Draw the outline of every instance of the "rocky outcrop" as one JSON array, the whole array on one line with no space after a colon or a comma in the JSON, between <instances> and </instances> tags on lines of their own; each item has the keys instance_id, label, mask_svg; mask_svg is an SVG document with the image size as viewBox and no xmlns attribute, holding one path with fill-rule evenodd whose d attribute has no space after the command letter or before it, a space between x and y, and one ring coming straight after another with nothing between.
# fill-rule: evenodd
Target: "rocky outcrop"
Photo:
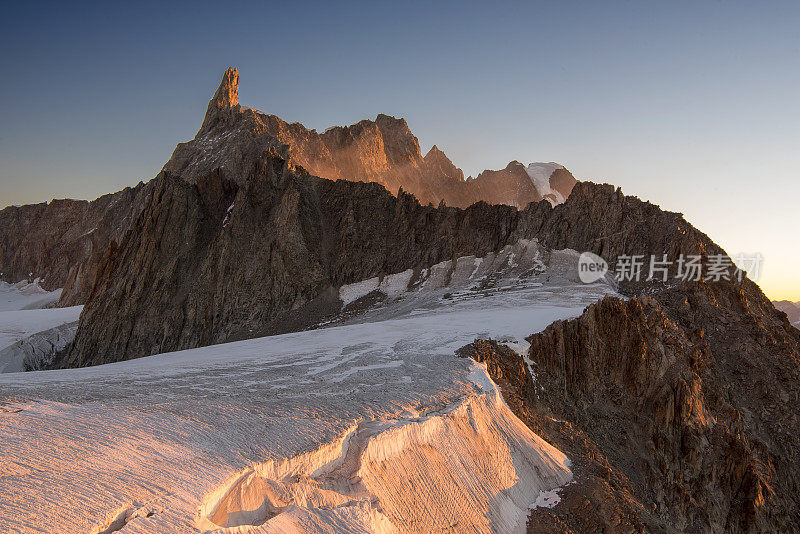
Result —
<instances>
[{"instance_id":1,"label":"rocky outcrop","mask_svg":"<svg viewBox=\"0 0 800 534\"><path fill-rule=\"evenodd\" d=\"M556 417L580 428L630 482L636 499L645 506L639 513L647 520L690 532L795 532L800 521L798 490L800 482L800 414L796 404L800 390L800 334L772 307L754 283L742 282L699 283L656 292L653 297L635 296L627 301L611 297L589 307L579 319L558 322L528 339L540 400Z\"/></svg>"},{"instance_id":2,"label":"rocky outcrop","mask_svg":"<svg viewBox=\"0 0 800 534\"><path fill-rule=\"evenodd\" d=\"M224 74L223 78L217 91L209 103L206 115L208 117L215 116L237 106L239 102L238 97L239 74L237 69L232 68L228 68Z\"/></svg>"},{"instance_id":3,"label":"rocky outcrop","mask_svg":"<svg viewBox=\"0 0 800 534\"><path fill-rule=\"evenodd\" d=\"M230 68L210 103L197 138L178 147L159 178L96 203L100 214L90 247L64 259L60 279L66 280L61 303L72 304L88 300L77 334L64 365L90 365L267 333L290 314L316 316L339 304L331 288L389 273L422 268L462 255L483 255L523 239L536 238L548 248L592 251L612 262L620 254L666 254L722 252L717 246L678 215L625 195L611 186L578 182L562 205L548 174L570 187L563 168L555 164L512 165L468 180L437 147L421 158L417 141L404 121L387 116L317 133L238 104L238 73ZM524 190L527 195L549 191L548 201L532 202L522 211L506 206L467 202L469 187L493 202L516 203L505 195ZM457 204L470 204L469 208L423 206L405 187L430 195L442 194L452 182L459 184ZM43 236L42 243L74 242L68 234ZM34 247L11 245L3 250L27 250ZM44 263L55 254L50 251L37 257ZM381 185L398 190L395 197Z\"/></svg>"},{"instance_id":4,"label":"rocky outcrop","mask_svg":"<svg viewBox=\"0 0 800 534\"><path fill-rule=\"evenodd\" d=\"M532 511L528 532L547 533L597 531L616 532L798 532L800 523L800 408L800 335L769 302L754 283L744 282L705 282L668 288L650 287L649 295L632 295L629 300L609 297L587 308L580 318L557 322L528 339L527 361L507 347L490 340L478 340L458 352L483 362L516 415L572 459L575 483L564 488L560 505Z\"/></svg>"},{"instance_id":5,"label":"rocky outcrop","mask_svg":"<svg viewBox=\"0 0 800 534\"><path fill-rule=\"evenodd\" d=\"M294 316L321 317L339 308L335 287L409 269L417 270L465 255L482 256L523 239L535 238L553 249L594 250L612 260L615 253L660 253L678 247L687 253L717 248L677 214L660 211L657 207L623 195L610 186L580 183L565 204L553 207L547 202L534 203L522 212L508 206L477 203L467 208L421 206L415 197L402 191L395 197L378 184L318 179L274 153L261 158L242 185L228 178L221 168L190 183L166 170L154 180L143 208L121 241L112 243L96 270L97 278L70 353L62 365L73 366L96 364L293 329L291 325L272 328Z\"/></svg>"},{"instance_id":6,"label":"rocky outcrop","mask_svg":"<svg viewBox=\"0 0 800 534\"><path fill-rule=\"evenodd\" d=\"M673 259L678 258L680 254L696 254L707 255L724 253L722 249L711 241L709 237L689 224L680 213L662 210L659 206L632 196L625 196L620 189L608 184L599 185L589 182L578 182L566 202L553 208L547 203L530 204L524 211L518 232L525 235L539 236L544 244L554 249L570 248L579 251L590 251L614 263L619 255L634 255L666 254Z\"/></svg>"},{"instance_id":7,"label":"rocky outcrop","mask_svg":"<svg viewBox=\"0 0 800 534\"><path fill-rule=\"evenodd\" d=\"M31 205L8 207L0 211L0 279L9 282L39 278L41 286L49 290L69 286L67 305L81 302L87 295L85 288L90 278L84 270L92 255L102 254L112 237L117 237L126 231L132 213L146 186L141 183L133 188L127 188L114 194L105 195L91 202L66 199Z\"/></svg>"}]
</instances>

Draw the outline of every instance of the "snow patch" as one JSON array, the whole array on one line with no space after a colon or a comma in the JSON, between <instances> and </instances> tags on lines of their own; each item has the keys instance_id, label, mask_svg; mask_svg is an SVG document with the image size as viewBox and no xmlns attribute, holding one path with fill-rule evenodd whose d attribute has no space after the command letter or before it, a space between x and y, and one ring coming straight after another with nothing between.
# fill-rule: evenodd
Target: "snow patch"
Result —
<instances>
[{"instance_id":1,"label":"snow patch","mask_svg":"<svg viewBox=\"0 0 800 534\"><path fill-rule=\"evenodd\" d=\"M380 285L380 281L379 277L376 277L352 284L344 285L339 288L339 297L342 302L344 307L370 293L378 289Z\"/></svg>"},{"instance_id":2,"label":"snow patch","mask_svg":"<svg viewBox=\"0 0 800 534\"><path fill-rule=\"evenodd\" d=\"M58 289L51 291L44 290L40 285L41 279L37 278L30 282L25 280L12 284L6 282L0 281L0 312L4 311L37 309L46 307L56 303L60 297L62 289Z\"/></svg>"},{"instance_id":3,"label":"snow patch","mask_svg":"<svg viewBox=\"0 0 800 534\"><path fill-rule=\"evenodd\" d=\"M0 532L90 532L95 525L106 525L122 511L152 502L127 514L122 532L172 533L197 531L198 513L219 532L304 532L433 531L465 521L465 531L523 531L527 512L541 493L561 486L570 469L568 460L534 434L510 412L482 366L454 355L454 351L479 337L514 343L558 320L579 316L586 306L614 290L603 284L582 285L563 276L573 255L553 255L533 241L521 241L496 254L443 263L420 274L419 281L395 299L344 318L335 326L169 353L89 368L0 374L0 448L2 452ZM378 277L345 287L341 293L348 302L382 287ZM393 295L402 288L406 272L384 278L384 288ZM64 313L58 309L31 312Z\"/></svg>"},{"instance_id":4,"label":"snow patch","mask_svg":"<svg viewBox=\"0 0 800 534\"><path fill-rule=\"evenodd\" d=\"M232 211L235 205L235 200L227 209L222 224L223 228L224 227L228 224L230 217Z\"/></svg>"},{"instance_id":5,"label":"snow patch","mask_svg":"<svg viewBox=\"0 0 800 534\"><path fill-rule=\"evenodd\" d=\"M421 289L429 290L433 290L441 288L447 285L449 276L452 269L453 260L448 260L436 264L430 268L430 272L428 276L421 286Z\"/></svg>"},{"instance_id":6,"label":"snow patch","mask_svg":"<svg viewBox=\"0 0 800 534\"><path fill-rule=\"evenodd\" d=\"M562 501L559 493L563 488L559 487L549 490L542 490L537 497L534 503L532 503L530 509L541 508L552 508Z\"/></svg>"},{"instance_id":7,"label":"snow patch","mask_svg":"<svg viewBox=\"0 0 800 534\"><path fill-rule=\"evenodd\" d=\"M469 380L479 387L482 392L491 392L495 390L495 386L488 373L487 364L473 361L471 365L470 372L468 376Z\"/></svg>"},{"instance_id":8,"label":"snow patch","mask_svg":"<svg viewBox=\"0 0 800 534\"><path fill-rule=\"evenodd\" d=\"M502 341L502 343L506 345L516 353L522 357L527 358L528 351L530 347L530 343L526 341L518 341Z\"/></svg>"},{"instance_id":9,"label":"snow patch","mask_svg":"<svg viewBox=\"0 0 800 534\"><path fill-rule=\"evenodd\" d=\"M409 269L399 273L386 275L378 288L390 298L395 298L405 292L413 275L413 269Z\"/></svg>"},{"instance_id":10,"label":"snow patch","mask_svg":"<svg viewBox=\"0 0 800 534\"><path fill-rule=\"evenodd\" d=\"M544 198L547 198L550 203L554 206L562 203L566 200L561 193L551 187L550 180L551 175L558 169L565 169L562 165L552 162L548 163L536 162L527 166L526 171L538 193Z\"/></svg>"}]
</instances>

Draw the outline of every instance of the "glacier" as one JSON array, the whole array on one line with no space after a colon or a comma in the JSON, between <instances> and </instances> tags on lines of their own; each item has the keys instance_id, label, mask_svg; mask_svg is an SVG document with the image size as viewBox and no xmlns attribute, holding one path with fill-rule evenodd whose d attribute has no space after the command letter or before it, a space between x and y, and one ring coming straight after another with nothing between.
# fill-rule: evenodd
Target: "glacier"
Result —
<instances>
[{"instance_id":1,"label":"glacier","mask_svg":"<svg viewBox=\"0 0 800 534\"><path fill-rule=\"evenodd\" d=\"M55 351L63 349L74 337L78 319L83 306L75 306L63 308L53 308L60 296L62 290L47 291L42 288L36 278L33 282L23 281L13 284L0 281L0 373L18 372L24 371L26 367L35 368L47 362L53 356Z\"/></svg>"},{"instance_id":2,"label":"glacier","mask_svg":"<svg viewBox=\"0 0 800 534\"><path fill-rule=\"evenodd\" d=\"M565 455L532 432L511 412L482 364L455 356L455 350L477 338L491 337L517 346L555 320L578 316L587 305L615 290L606 280L587 285L575 281L577 252L545 252L534 242L524 242L484 258L467 257L428 269L416 278L406 271L340 291L352 307L365 290L383 291L386 299L317 329L162 354L97 367L0 375L0 496L0 532L103 533L219 532L224 533L332 532L523 532L530 506L550 505L559 488L571 480L570 462Z\"/></svg>"}]
</instances>

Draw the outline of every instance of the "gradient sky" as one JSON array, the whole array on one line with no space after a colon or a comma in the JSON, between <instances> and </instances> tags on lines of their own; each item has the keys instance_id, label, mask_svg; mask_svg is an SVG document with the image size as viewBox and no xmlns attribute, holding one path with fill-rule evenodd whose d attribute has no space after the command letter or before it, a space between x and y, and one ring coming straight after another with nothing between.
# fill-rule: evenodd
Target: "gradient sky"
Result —
<instances>
[{"instance_id":1,"label":"gradient sky","mask_svg":"<svg viewBox=\"0 0 800 534\"><path fill-rule=\"evenodd\" d=\"M0 206L66 197L92 198L154 177L178 142L192 138L226 66L239 67L241 103L319 129L385 113L406 118L425 151L435 143L467 174L505 166L510 160L562 162L581 180L606 181L670 210L679 211L731 253L760 251L765 257L760 284L771 298L800 301L800 204L800 5L796 2L646 2L437 3L409 2L296 3L181 2L168 6L138 2L3 4L0 20Z\"/></svg>"}]
</instances>

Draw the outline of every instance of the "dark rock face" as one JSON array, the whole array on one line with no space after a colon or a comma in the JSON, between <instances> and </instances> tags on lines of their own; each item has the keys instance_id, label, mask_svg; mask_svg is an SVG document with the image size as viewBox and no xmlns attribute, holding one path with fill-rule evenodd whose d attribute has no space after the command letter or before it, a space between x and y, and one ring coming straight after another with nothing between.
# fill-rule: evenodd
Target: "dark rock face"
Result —
<instances>
[{"instance_id":1,"label":"dark rock face","mask_svg":"<svg viewBox=\"0 0 800 534\"><path fill-rule=\"evenodd\" d=\"M117 193L103 196L91 202L76 200L54 200L48 203L22 206L10 206L0 211L0 278L5 281L14 282L24 279L41 278L43 288L54 289L67 285L73 288L67 292L73 295L66 301L68 305L82 302L88 294L86 288L91 278L85 271L87 263L93 254L102 254L112 236L120 236L126 229L132 212L146 187L141 183L133 188L127 188Z\"/></svg>"},{"instance_id":2,"label":"dark rock face","mask_svg":"<svg viewBox=\"0 0 800 534\"><path fill-rule=\"evenodd\" d=\"M378 184L318 179L273 153L261 158L243 184L230 180L221 168L190 183L166 171L154 180L139 215L117 245L115 241L97 267L95 285L81 319L76 339L64 366L90 365L272 333L278 323L297 324L291 317L323 314L325 308L339 305L334 290L342 285L411 268L419 269L463 255L485 255L523 238L535 238L551 248L592 249L612 260L615 253L667 253L675 247L686 253L717 249L708 238L687 224L679 215L661 211L655 206L622 195L612 187L581 182L565 204L554 207L543 201L521 212L508 206L477 203L467 208L421 206L413 196L402 191L396 198Z\"/></svg>"},{"instance_id":3,"label":"dark rock face","mask_svg":"<svg viewBox=\"0 0 800 534\"><path fill-rule=\"evenodd\" d=\"M542 202L530 205L524 210L519 230L520 235L539 236L544 244L553 249L570 248L579 251L590 251L614 263L619 255L633 255L668 254L670 258L677 258L681 254L699 254L706 255L724 253L710 238L687 222L681 214L663 210L658 206L631 196L624 195L620 189L608 184L597 185L590 182L578 182L565 203L551 208L549 204Z\"/></svg>"},{"instance_id":4,"label":"dark rock face","mask_svg":"<svg viewBox=\"0 0 800 534\"><path fill-rule=\"evenodd\" d=\"M519 212L513 208L479 203L468 209L422 207L412 195L401 193L397 198L377 184L319 179L273 155L263 157L242 185L229 180L218 170L190 184L166 171L156 178L142 210L118 245L113 241L98 267L94 288L81 316L79 330L64 365L79 366L103 363L210 344L244 336L320 298L327 290L370 277L433 264L464 254L485 254L506 244Z\"/></svg>"},{"instance_id":5,"label":"dark rock face","mask_svg":"<svg viewBox=\"0 0 800 534\"><path fill-rule=\"evenodd\" d=\"M564 419L579 428L606 455L611 465L625 475L648 523L660 524L691 532L796 532L800 523L800 411L796 402L800 393L800 334L773 308L754 283L740 283L723 282L688 285L625 301L610 297L589 307L580 319L556 322L541 333L531 336L529 357L535 364L537 387L546 389L540 400L559 419Z\"/></svg>"}]
</instances>

